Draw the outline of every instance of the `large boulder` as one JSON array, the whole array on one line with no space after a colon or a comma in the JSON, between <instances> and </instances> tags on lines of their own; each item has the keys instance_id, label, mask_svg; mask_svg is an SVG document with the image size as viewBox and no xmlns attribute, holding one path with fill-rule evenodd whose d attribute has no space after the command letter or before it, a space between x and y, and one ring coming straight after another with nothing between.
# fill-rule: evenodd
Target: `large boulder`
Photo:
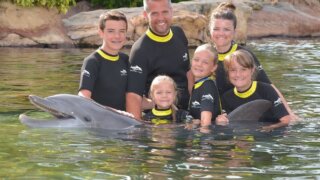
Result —
<instances>
[{"instance_id":1,"label":"large boulder","mask_svg":"<svg viewBox=\"0 0 320 180\"><path fill-rule=\"evenodd\" d=\"M307 37L320 36L320 1L316 0L282 0L282 1L270 4L264 4L262 8L253 12L248 21L248 38L274 37Z\"/></svg>"},{"instance_id":2,"label":"large boulder","mask_svg":"<svg viewBox=\"0 0 320 180\"><path fill-rule=\"evenodd\" d=\"M65 33L63 25L61 21L61 16L56 9L47 10L49 9L35 7L25 8L17 6L5 1L6 2L0 2L0 46L36 46L43 45L41 46L63 45L65 46L73 43L71 39Z\"/></svg>"},{"instance_id":3,"label":"large boulder","mask_svg":"<svg viewBox=\"0 0 320 180\"><path fill-rule=\"evenodd\" d=\"M101 40L98 35L98 19L100 14L106 10L90 10L89 4L86 1L78 2L76 6L71 8L66 15L60 13L55 9L49 9L38 7L33 7L23 8L12 4L6 1L0 1L0 46L38 46L42 47L97 46L101 45ZM320 36L320 0L238 0L234 2L237 8L236 13L238 20L238 24L236 32L236 40L241 43L245 43L247 38L255 38L275 36L286 37L303 37ZM210 13L218 4L224 0L193 0L173 4L174 12L173 23L183 28L191 46L194 46L211 41L208 32L209 17ZM146 20L142 15L142 6L135 8L120 8L127 16L129 24L127 38L127 45L131 45L146 31L148 24Z\"/></svg>"}]
</instances>

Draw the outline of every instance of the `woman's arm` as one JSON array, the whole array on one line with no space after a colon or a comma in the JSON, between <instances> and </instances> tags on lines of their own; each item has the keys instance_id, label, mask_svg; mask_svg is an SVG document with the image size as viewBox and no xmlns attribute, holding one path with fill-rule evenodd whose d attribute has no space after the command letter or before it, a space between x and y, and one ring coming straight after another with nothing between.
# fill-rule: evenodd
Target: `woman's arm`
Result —
<instances>
[{"instance_id":1,"label":"woman's arm","mask_svg":"<svg viewBox=\"0 0 320 180\"><path fill-rule=\"evenodd\" d=\"M293 120L297 120L300 118L295 114L294 113L289 106L286 100L282 94L277 88L275 85L271 84L271 85L273 88L277 93L285 107L291 117L289 117Z\"/></svg>"},{"instance_id":2,"label":"woman's arm","mask_svg":"<svg viewBox=\"0 0 320 180\"><path fill-rule=\"evenodd\" d=\"M278 123L267 126L263 126L261 130L261 131L265 132L269 132L277 128L284 127L284 126L288 126L291 120L291 119L290 115L287 115L285 116L281 118L280 117L280 122L278 122Z\"/></svg>"}]
</instances>

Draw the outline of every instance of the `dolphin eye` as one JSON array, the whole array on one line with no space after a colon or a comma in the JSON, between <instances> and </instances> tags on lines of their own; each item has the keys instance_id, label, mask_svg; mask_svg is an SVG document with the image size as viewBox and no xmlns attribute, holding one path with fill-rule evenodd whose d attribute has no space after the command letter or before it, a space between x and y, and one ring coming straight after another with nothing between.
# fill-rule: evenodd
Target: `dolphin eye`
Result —
<instances>
[{"instance_id":1,"label":"dolphin eye","mask_svg":"<svg viewBox=\"0 0 320 180\"><path fill-rule=\"evenodd\" d=\"M91 122L91 119L87 117L84 117L84 120L87 122Z\"/></svg>"}]
</instances>

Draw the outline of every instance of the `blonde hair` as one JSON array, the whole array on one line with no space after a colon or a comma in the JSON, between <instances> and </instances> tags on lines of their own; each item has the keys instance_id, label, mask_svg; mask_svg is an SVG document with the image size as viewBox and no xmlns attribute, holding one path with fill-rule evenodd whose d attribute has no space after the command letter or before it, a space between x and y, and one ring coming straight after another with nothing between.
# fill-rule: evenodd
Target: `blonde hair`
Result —
<instances>
[{"instance_id":1,"label":"blonde hair","mask_svg":"<svg viewBox=\"0 0 320 180\"><path fill-rule=\"evenodd\" d=\"M155 90L155 86L163 82L170 82L168 83L172 84L172 85L176 93L177 91L177 86L174 80L170 77L166 75L159 75L155 77L152 82L150 86L150 90L149 95L151 98Z\"/></svg>"},{"instance_id":2,"label":"blonde hair","mask_svg":"<svg viewBox=\"0 0 320 180\"><path fill-rule=\"evenodd\" d=\"M224 68L227 75L228 77L228 72L230 68L232 62L235 61L240 65L245 68L252 69L254 70L253 77L252 75L252 80L254 80L256 76L257 71L256 70L256 65L253 57L247 50L239 49L241 50L237 50L231 54L227 55L224 60Z\"/></svg>"},{"instance_id":3,"label":"blonde hair","mask_svg":"<svg viewBox=\"0 0 320 180\"><path fill-rule=\"evenodd\" d=\"M167 82L171 84L174 89L176 95L174 103L175 106L177 103L177 98L178 100L177 96L178 96L177 86L174 80L170 77L166 75L159 75L155 77L152 82L150 86L149 97L153 98L153 94L155 90L155 86L158 85L163 82ZM176 120L176 110L177 110L176 108L172 108L172 112L173 112L172 116L174 123ZM175 107L174 105L173 107Z\"/></svg>"},{"instance_id":4,"label":"blonde hair","mask_svg":"<svg viewBox=\"0 0 320 180\"><path fill-rule=\"evenodd\" d=\"M199 46L195 49L194 53L198 53L197 52L205 50L208 51L212 54L213 58L214 65L215 64L219 63L218 62L218 53L217 51L212 44L208 43L206 44L204 44Z\"/></svg>"}]
</instances>

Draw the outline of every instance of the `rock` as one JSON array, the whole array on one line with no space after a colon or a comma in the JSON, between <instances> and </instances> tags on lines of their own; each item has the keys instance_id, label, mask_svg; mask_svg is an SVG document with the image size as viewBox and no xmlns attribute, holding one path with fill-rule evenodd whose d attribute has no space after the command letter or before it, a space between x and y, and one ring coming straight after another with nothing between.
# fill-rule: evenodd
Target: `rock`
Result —
<instances>
[{"instance_id":1,"label":"rock","mask_svg":"<svg viewBox=\"0 0 320 180\"><path fill-rule=\"evenodd\" d=\"M56 9L49 9L38 7L23 8L12 4L6 1L0 1L0 46L35 46L44 47L97 46L101 45L101 40L98 35L98 19L101 13L108 10L96 10L90 11L91 7L86 1L77 2L77 6L71 8L67 14L59 14ZM238 20L238 24L236 32L236 40L241 43L245 43L247 38L256 38L273 36L286 37L307 37L320 36L320 1L318 0L245 0L238 0L234 2L237 8L235 12ZM208 22L210 13L222 0L193 0L173 4L174 14L173 23L183 28L189 41L189 46L196 46L210 41L208 30ZM148 26L146 19L142 16L142 6L135 8L120 8L126 15L128 19L127 45L130 46L144 33Z\"/></svg>"},{"instance_id":2,"label":"rock","mask_svg":"<svg viewBox=\"0 0 320 180\"><path fill-rule=\"evenodd\" d=\"M253 11L252 15L248 21L248 38L275 37L311 37L320 36L320 1L314 0L287 0L287 2L278 2L273 5L271 4L265 4L261 10L257 11Z\"/></svg>"},{"instance_id":3,"label":"rock","mask_svg":"<svg viewBox=\"0 0 320 180\"><path fill-rule=\"evenodd\" d=\"M42 46L61 45L63 46L72 45L73 43L68 36L66 36L63 25L62 26L60 15L57 10L50 10L43 8L34 7L26 8L19 7L12 4L8 2L0 2L0 42L0 46Z\"/></svg>"}]
</instances>

